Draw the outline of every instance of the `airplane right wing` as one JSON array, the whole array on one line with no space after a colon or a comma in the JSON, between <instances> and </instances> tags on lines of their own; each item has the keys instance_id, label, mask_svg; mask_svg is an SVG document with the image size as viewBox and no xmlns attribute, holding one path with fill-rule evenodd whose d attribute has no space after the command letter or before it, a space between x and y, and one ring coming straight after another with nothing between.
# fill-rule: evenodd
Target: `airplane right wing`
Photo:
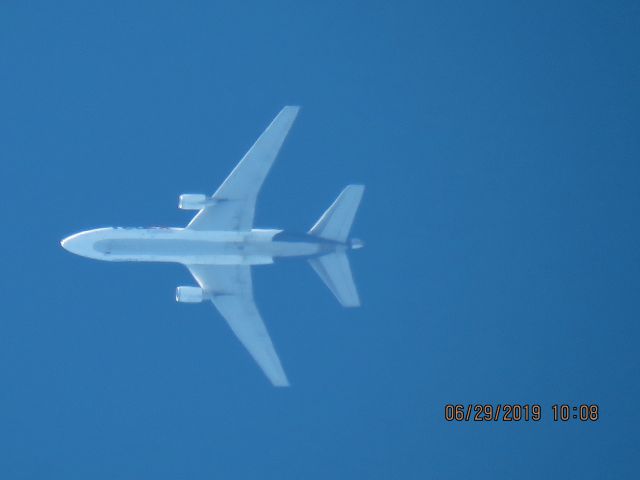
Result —
<instances>
[{"instance_id":1,"label":"airplane right wing","mask_svg":"<svg viewBox=\"0 0 640 480\"><path fill-rule=\"evenodd\" d=\"M256 306L253 297L250 265L186 265L190 272L204 291L211 295L212 301L237 337L262 369L274 386L289 386L288 381L265 325Z\"/></svg>"},{"instance_id":2,"label":"airplane right wing","mask_svg":"<svg viewBox=\"0 0 640 480\"><path fill-rule=\"evenodd\" d=\"M243 231L250 230L253 225L256 199L263 183L299 111L299 106L285 106L233 170L211 198L215 203L200 210L186 228L198 230L238 230Z\"/></svg>"}]
</instances>

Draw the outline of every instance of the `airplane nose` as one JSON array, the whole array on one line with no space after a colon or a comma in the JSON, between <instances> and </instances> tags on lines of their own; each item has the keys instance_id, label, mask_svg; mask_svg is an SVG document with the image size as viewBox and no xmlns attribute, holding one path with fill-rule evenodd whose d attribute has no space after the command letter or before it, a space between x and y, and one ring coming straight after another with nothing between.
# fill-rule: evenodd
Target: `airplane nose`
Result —
<instances>
[{"instance_id":1,"label":"airplane nose","mask_svg":"<svg viewBox=\"0 0 640 480\"><path fill-rule=\"evenodd\" d=\"M67 237L63 239L60 243L63 248L71 253L78 255L84 256L88 256L90 252L91 248L91 243L85 234L79 233Z\"/></svg>"},{"instance_id":2,"label":"airplane nose","mask_svg":"<svg viewBox=\"0 0 640 480\"><path fill-rule=\"evenodd\" d=\"M71 236L64 238L60 243L63 248L71 253L77 254L77 249L75 244L77 240L75 235L71 235Z\"/></svg>"}]
</instances>

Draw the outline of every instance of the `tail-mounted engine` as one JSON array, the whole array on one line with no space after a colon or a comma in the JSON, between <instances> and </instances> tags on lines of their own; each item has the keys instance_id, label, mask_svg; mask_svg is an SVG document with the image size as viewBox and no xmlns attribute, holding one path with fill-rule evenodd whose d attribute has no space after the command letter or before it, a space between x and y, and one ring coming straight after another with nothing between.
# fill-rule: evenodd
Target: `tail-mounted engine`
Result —
<instances>
[{"instance_id":1,"label":"tail-mounted engine","mask_svg":"<svg viewBox=\"0 0 640 480\"><path fill-rule=\"evenodd\" d=\"M182 303L199 303L206 299L206 295L202 289L198 287L183 286L179 286L176 290L176 301Z\"/></svg>"},{"instance_id":2,"label":"tail-mounted engine","mask_svg":"<svg viewBox=\"0 0 640 480\"><path fill-rule=\"evenodd\" d=\"M207 206L212 204L212 200L207 196L203 194L183 194L179 196L178 207L183 210L199 210Z\"/></svg>"}]
</instances>

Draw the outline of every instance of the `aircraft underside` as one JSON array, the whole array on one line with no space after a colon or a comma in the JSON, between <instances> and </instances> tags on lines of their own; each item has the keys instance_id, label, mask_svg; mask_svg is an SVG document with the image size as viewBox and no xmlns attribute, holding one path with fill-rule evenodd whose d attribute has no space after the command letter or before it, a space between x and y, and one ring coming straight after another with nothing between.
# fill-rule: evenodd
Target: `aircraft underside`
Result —
<instances>
[{"instance_id":1,"label":"aircraft underside","mask_svg":"<svg viewBox=\"0 0 640 480\"><path fill-rule=\"evenodd\" d=\"M61 243L65 249L80 256L109 261L172 262L185 264L199 286L177 286L176 301L183 303L212 302L241 342L274 386L289 386L288 380L254 300L251 265L268 264L279 258L305 258L341 304L346 307L359 307L360 301L346 253L363 245L361 241L349 238L349 233L364 191L363 185L348 185L314 225L307 234L289 235L280 230L254 229L255 204L259 191L298 113L299 107L287 106L280 112L213 195L197 194L182 194L179 198L179 209L198 211L185 228L102 228L78 233L65 238Z\"/></svg>"}]
</instances>

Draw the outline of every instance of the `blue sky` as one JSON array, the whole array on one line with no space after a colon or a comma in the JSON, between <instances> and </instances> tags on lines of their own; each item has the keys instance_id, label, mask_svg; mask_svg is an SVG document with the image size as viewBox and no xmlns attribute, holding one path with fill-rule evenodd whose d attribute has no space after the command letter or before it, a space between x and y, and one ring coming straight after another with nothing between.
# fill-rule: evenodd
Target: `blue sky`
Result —
<instances>
[{"instance_id":1,"label":"blue sky","mask_svg":"<svg viewBox=\"0 0 640 480\"><path fill-rule=\"evenodd\" d=\"M639 80L638 7L636 2L291 2L13 2L0 5L0 212L3 217L0 336L0 478L12 479L399 478L629 478L638 470L638 342ZM67 254L58 244L65 235L98 226L185 225L191 217L175 208L182 192L212 192L284 104L302 104L302 112L262 192L257 212L257 225L305 232L346 183L363 182L368 188L353 232L368 243L351 257L364 306L357 310L342 309L303 261L255 269L256 298L293 386L288 390L272 389L211 306L175 304L174 288L192 281L181 266L99 263ZM541 403L544 417L540 423L445 423L445 403ZM602 413L598 423L553 423L550 410L553 403L598 403Z\"/></svg>"}]
</instances>

